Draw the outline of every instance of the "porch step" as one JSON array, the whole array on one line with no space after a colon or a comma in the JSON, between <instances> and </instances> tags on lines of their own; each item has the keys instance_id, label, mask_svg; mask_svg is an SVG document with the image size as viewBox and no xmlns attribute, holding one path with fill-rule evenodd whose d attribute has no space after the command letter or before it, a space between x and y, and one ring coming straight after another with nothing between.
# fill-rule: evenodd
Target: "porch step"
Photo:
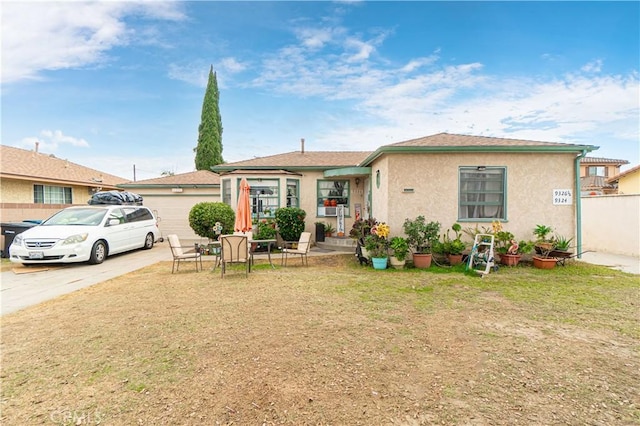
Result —
<instances>
[{"instance_id":1,"label":"porch step","mask_svg":"<svg viewBox=\"0 0 640 426\"><path fill-rule=\"evenodd\" d=\"M355 253L356 246L356 242L354 239L347 237L325 237L325 242L316 242L316 245L321 248L329 250L346 252Z\"/></svg>"}]
</instances>

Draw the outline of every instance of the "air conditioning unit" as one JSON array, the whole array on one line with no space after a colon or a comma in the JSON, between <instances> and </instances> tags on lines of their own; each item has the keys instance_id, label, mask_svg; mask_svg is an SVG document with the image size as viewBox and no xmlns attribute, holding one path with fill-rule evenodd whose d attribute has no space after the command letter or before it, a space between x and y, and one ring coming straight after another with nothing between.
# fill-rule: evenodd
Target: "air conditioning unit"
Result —
<instances>
[{"instance_id":1,"label":"air conditioning unit","mask_svg":"<svg viewBox=\"0 0 640 426\"><path fill-rule=\"evenodd\" d=\"M324 207L324 216L337 216L337 207Z\"/></svg>"}]
</instances>

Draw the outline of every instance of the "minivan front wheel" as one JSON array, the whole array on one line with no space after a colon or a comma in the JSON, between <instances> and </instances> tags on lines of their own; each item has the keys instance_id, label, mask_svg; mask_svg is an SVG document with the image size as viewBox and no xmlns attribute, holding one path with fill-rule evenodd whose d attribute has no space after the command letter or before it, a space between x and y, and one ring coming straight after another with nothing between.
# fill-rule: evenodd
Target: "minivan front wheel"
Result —
<instances>
[{"instance_id":1,"label":"minivan front wheel","mask_svg":"<svg viewBox=\"0 0 640 426\"><path fill-rule=\"evenodd\" d=\"M107 249L106 245L104 241L97 241L92 248L90 257L88 262L91 264L100 264L106 259L107 255Z\"/></svg>"},{"instance_id":2,"label":"minivan front wheel","mask_svg":"<svg viewBox=\"0 0 640 426\"><path fill-rule=\"evenodd\" d=\"M154 237L153 233L148 233L145 238L145 240L143 248L145 249L149 249L153 248L154 242Z\"/></svg>"}]
</instances>

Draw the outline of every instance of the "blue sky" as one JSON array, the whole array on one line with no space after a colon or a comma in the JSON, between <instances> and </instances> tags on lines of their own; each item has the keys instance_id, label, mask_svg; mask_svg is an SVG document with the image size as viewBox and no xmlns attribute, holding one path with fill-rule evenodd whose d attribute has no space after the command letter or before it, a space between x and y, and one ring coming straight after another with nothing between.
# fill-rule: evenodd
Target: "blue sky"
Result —
<instances>
[{"instance_id":1,"label":"blue sky","mask_svg":"<svg viewBox=\"0 0 640 426\"><path fill-rule=\"evenodd\" d=\"M228 162L298 150L304 137L306 150L373 150L382 145L443 132L598 145L602 148L589 155L629 160L629 167L640 163L639 2L97 2L2 2L2 144L32 149L39 140L41 151L132 180L134 164L137 180L158 177L164 171L183 173L194 170L194 152L209 67L217 72L223 128L223 157Z\"/></svg>"}]
</instances>

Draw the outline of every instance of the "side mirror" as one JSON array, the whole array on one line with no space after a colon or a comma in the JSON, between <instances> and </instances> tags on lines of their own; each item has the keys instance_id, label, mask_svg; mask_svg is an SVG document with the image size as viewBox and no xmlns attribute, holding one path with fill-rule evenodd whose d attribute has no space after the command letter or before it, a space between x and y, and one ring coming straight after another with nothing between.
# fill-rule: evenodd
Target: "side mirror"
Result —
<instances>
[{"instance_id":1,"label":"side mirror","mask_svg":"<svg viewBox=\"0 0 640 426\"><path fill-rule=\"evenodd\" d=\"M111 218L113 219L109 219L108 224L108 226L113 226L118 225L120 224L120 220L116 218Z\"/></svg>"}]
</instances>

